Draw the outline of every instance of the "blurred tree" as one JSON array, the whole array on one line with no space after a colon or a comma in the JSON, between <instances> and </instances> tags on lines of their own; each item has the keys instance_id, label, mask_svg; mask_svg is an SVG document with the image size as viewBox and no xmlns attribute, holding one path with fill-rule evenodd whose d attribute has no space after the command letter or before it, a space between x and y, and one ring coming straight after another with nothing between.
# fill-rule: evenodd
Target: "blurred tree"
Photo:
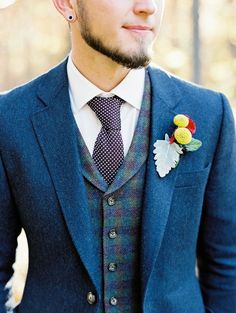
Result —
<instances>
[{"instance_id":1,"label":"blurred tree","mask_svg":"<svg viewBox=\"0 0 236 313\"><path fill-rule=\"evenodd\" d=\"M193 0L192 12L193 20L193 46L192 50L193 54L193 81L197 83L201 83L201 57L200 53L201 49L200 35L199 26L199 17L200 1L198 0Z\"/></svg>"}]
</instances>

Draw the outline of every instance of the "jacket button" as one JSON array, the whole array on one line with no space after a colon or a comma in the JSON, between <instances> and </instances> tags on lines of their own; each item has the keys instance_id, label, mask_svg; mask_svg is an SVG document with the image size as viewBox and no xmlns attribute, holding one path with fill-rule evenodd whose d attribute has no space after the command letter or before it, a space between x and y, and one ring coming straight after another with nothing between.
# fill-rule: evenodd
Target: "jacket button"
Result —
<instances>
[{"instance_id":1,"label":"jacket button","mask_svg":"<svg viewBox=\"0 0 236 313\"><path fill-rule=\"evenodd\" d=\"M88 292L87 297L87 302L90 304L94 304L96 302L96 298L94 294L92 292Z\"/></svg>"},{"instance_id":2,"label":"jacket button","mask_svg":"<svg viewBox=\"0 0 236 313\"><path fill-rule=\"evenodd\" d=\"M115 205L115 198L111 196L111 198L110 196L107 200L109 206L111 206Z\"/></svg>"},{"instance_id":3,"label":"jacket button","mask_svg":"<svg viewBox=\"0 0 236 313\"><path fill-rule=\"evenodd\" d=\"M109 271L111 272L115 272L117 269L117 264L115 263L109 263L108 268Z\"/></svg>"},{"instance_id":4,"label":"jacket button","mask_svg":"<svg viewBox=\"0 0 236 313\"><path fill-rule=\"evenodd\" d=\"M115 229L111 229L109 232L109 238L111 239L115 239L117 237L117 233Z\"/></svg>"},{"instance_id":5,"label":"jacket button","mask_svg":"<svg viewBox=\"0 0 236 313\"><path fill-rule=\"evenodd\" d=\"M118 302L117 298L113 297L111 297L110 300L110 304L114 306L116 306Z\"/></svg>"}]
</instances>

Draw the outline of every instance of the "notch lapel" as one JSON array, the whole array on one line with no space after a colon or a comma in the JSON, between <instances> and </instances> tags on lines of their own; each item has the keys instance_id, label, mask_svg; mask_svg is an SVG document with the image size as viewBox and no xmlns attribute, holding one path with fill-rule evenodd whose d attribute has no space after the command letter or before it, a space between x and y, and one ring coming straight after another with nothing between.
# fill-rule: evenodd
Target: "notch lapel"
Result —
<instances>
[{"instance_id":1,"label":"notch lapel","mask_svg":"<svg viewBox=\"0 0 236 313\"><path fill-rule=\"evenodd\" d=\"M98 274L98 265L94 256L94 248L92 240L93 236L89 212L87 205L86 193L83 179L79 153L78 148L77 128L70 105L66 67L66 61L64 63L47 74L38 91L38 96L42 104L42 100L45 105L43 109L33 115L31 119L36 136L49 170L70 235L83 263L93 282L98 292L100 284Z\"/></svg>"},{"instance_id":2,"label":"notch lapel","mask_svg":"<svg viewBox=\"0 0 236 313\"><path fill-rule=\"evenodd\" d=\"M142 288L143 304L148 290L148 283L151 276L152 270L159 253L164 234L165 229L168 219L172 198L172 196L178 168L172 169L168 175L161 179L156 171L153 151L154 147L153 145L157 139L163 140L166 132L170 135L173 131L173 119L176 114L174 110L180 99L180 94L167 74L161 70L149 68L149 72L151 80L152 92L151 130L149 154L147 162L146 184L145 186L143 210L142 225L142 237L141 268Z\"/></svg>"}]
</instances>

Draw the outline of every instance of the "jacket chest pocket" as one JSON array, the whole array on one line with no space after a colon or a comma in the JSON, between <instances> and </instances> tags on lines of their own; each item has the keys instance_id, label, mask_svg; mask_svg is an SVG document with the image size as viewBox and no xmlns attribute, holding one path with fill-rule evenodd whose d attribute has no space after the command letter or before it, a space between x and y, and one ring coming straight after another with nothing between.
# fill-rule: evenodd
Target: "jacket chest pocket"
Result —
<instances>
[{"instance_id":1,"label":"jacket chest pocket","mask_svg":"<svg viewBox=\"0 0 236 313\"><path fill-rule=\"evenodd\" d=\"M184 238L184 242L190 242L191 244L195 241L198 230L201 217L206 187L208 180L209 173L211 165L210 163L208 166L203 169L199 171L193 172L179 172L177 177L172 199L172 201L169 219L169 226L173 234L172 236L176 238Z\"/></svg>"},{"instance_id":2,"label":"jacket chest pocket","mask_svg":"<svg viewBox=\"0 0 236 313\"><path fill-rule=\"evenodd\" d=\"M175 186L176 189L183 188L195 188L193 187L204 189L207 183L208 178L211 167L211 163L209 163L206 167L198 171L187 172L183 172L179 173L178 174L176 181Z\"/></svg>"}]
</instances>

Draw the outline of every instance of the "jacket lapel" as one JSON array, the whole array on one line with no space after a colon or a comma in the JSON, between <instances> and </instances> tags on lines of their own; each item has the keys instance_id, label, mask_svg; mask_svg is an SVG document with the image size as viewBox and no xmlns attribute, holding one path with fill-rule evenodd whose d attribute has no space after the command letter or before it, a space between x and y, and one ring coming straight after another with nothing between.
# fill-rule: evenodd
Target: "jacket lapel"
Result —
<instances>
[{"instance_id":1,"label":"jacket lapel","mask_svg":"<svg viewBox=\"0 0 236 313\"><path fill-rule=\"evenodd\" d=\"M167 74L161 70L149 68L149 72L151 80L152 92L151 134L150 139L150 143L149 156L147 162L147 166L146 183L144 195L144 199L142 225L142 244L141 261L142 283L142 289L143 301L145 301L145 297L148 291L148 283L151 276L152 270L159 252L168 218L178 167L174 169L164 178L160 178L156 171L153 152L154 148L153 145L157 139L164 139L165 133L171 134L173 130L172 127L175 114L174 110L180 99L180 94Z\"/></svg>"},{"instance_id":2,"label":"jacket lapel","mask_svg":"<svg viewBox=\"0 0 236 313\"><path fill-rule=\"evenodd\" d=\"M44 104L43 109L32 116L32 121L35 133L48 167L62 210L66 223L74 244L98 292L100 284L98 274L98 267L94 253L94 249L92 240L93 236L89 213L87 206L87 202L81 167L80 158L78 150L77 127L71 110L68 89L68 82L66 68L66 61L64 63L47 74L38 91L38 97Z\"/></svg>"}]
</instances>

